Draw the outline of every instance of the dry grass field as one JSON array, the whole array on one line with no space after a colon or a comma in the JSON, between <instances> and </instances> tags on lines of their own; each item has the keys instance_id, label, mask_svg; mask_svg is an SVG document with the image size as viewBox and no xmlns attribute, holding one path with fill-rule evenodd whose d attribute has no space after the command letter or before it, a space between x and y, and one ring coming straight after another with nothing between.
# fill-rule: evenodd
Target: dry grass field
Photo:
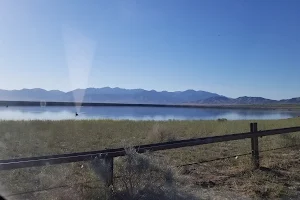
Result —
<instances>
[{"instance_id":1,"label":"dry grass field","mask_svg":"<svg viewBox=\"0 0 300 200\"><path fill-rule=\"evenodd\" d=\"M298 192L300 188L300 161L299 148L294 146L300 143L300 133L287 134L260 138L259 143L262 169L253 171L250 156L234 156L249 153L251 147L250 140L245 140L205 145L158 152L148 155L146 163L155 161L156 164L147 166L160 166L162 170L158 173L155 167L157 174L151 175L152 171L144 168L143 173L139 170L140 166L135 162L130 161L130 156L115 159L115 198L120 199L155 199L155 195L158 199L163 199L162 192L165 199L214 199L221 198L236 199L240 197L257 199L262 198L272 199L289 197L297 199ZM249 120L225 121L136 121L124 120L120 121L108 120L86 120L38 121L0 121L0 159L5 159L76 152L98 150L106 148L125 147L142 144L236 133L249 132ZM97 171L90 162L86 162L4 171L0 172L2 192L9 199L100 199L109 198ZM283 120L258 120L258 130L263 130L296 126L300 126L300 119L294 118ZM151 198L146 195L145 188L152 188L144 180L150 181L152 185L161 186L153 190L155 194ZM169 169L175 177L171 187L163 177L169 173ZM232 156L234 157L225 159L208 162L206 161ZM289 146L293 147L269 151L265 150L280 148ZM130 184L125 182L134 176ZM137 167L132 170L131 165ZM143 195L138 191L144 191ZM33 193L29 191L38 191ZM172 196L173 192L176 196Z\"/></svg>"}]
</instances>

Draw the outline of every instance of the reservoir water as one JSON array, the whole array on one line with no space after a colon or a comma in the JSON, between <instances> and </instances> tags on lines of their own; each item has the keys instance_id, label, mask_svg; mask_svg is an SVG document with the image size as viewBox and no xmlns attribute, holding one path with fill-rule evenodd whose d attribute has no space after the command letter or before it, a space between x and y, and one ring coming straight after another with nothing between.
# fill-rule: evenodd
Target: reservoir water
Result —
<instances>
[{"instance_id":1,"label":"reservoir water","mask_svg":"<svg viewBox=\"0 0 300 200\"><path fill-rule=\"evenodd\" d=\"M35 120L33 119L47 120L82 119L110 119L119 120L123 119L136 120L213 120L221 118L225 118L229 120L258 119L282 119L300 116L300 111L276 110L242 109L194 108L182 108L160 107L117 107L111 106L89 107L82 107L78 108L74 107L65 107L61 106L55 107L51 106L41 107L38 106L34 107L17 107L12 106L8 107L0 107L0 120ZM77 111L78 116L74 116Z\"/></svg>"}]
</instances>

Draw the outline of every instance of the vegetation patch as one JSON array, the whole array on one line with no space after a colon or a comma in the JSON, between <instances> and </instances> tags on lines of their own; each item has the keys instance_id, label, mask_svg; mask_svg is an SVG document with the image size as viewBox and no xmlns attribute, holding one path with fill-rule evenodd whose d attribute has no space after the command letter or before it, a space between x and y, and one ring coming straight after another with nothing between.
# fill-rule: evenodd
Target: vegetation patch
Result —
<instances>
[{"instance_id":1,"label":"vegetation patch","mask_svg":"<svg viewBox=\"0 0 300 200\"><path fill-rule=\"evenodd\" d=\"M141 198L149 188L156 195L164 195L169 194L171 188L175 188L179 196L183 194L189 196L207 198L214 196L230 196L236 193L251 198L281 198L285 196L297 196L300 186L300 161L298 145L300 137L299 133L291 133L287 134L259 138L260 158L262 169L253 171L250 155L239 155L250 153L251 146L250 139L213 144L156 152L150 155L138 155L132 151L127 157L115 159L114 198L123 198L128 197ZM106 120L86 120L40 121L0 121L0 159L5 159L56 154L96 150L119 147L129 147L134 145L203 137L237 133L249 132L250 120L228 121L221 123L215 120L207 121L203 120L195 121L136 121L124 120L120 121ZM105 199L107 193L102 181L90 162L68 164L20 169L0 172L3 193L13 199L54 199L80 199L84 198L93 199ZM258 120L258 130L263 130L299 126L300 122L298 118L282 120ZM172 169L172 173L176 172L176 176L167 176L168 169ZM189 192L179 190L184 186L188 186ZM169 179L173 186L167 187ZM152 188L151 183L159 188ZM148 177L155 177L158 179L152 179ZM29 191L40 191L34 193ZM288 149L281 149L288 146ZM175 178L180 176L185 178Z\"/></svg>"}]
</instances>

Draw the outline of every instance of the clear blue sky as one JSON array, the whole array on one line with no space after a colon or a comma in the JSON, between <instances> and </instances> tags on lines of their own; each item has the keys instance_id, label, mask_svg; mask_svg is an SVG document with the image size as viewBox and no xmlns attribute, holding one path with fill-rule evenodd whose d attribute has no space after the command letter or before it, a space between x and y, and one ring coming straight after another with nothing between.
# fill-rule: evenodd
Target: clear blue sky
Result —
<instances>
[{"instance_id":1,"label":"clear blue sky","mask_svg":"<svg viewBox=\"0 0 300 200\"><path fill-rule=\"evenodd\" d=\"M216 1L206 0L117 0L107 1L95 0L83 1L71 0L38 0L34 1L28 0L17 1L11 0L0 0L0 88L5 89L38 88L66 90L89 87L106 87L139 88L172 91L190 89L209 91L232 97L245 96L260 96L277 99L300 96L300 0L222 0Z\"/></svg>"}]
</instances>

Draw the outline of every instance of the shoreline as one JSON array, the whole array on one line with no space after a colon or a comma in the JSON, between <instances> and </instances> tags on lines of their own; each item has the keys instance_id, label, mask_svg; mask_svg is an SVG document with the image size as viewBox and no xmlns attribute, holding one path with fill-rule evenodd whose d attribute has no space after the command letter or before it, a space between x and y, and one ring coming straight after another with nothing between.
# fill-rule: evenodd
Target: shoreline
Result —
<instances>
[{"instance_id":1,"label":"shoreline","mask_svg":"<svg viewBox=\"0 0 300 200\"><path fill-rule=\"evenodd\" d=\"M123 107L160 107L183 108L206 108L229 109L259 109L282 110L287 110L291 111L300 110L300 104L242 104L238 105L230 104L224 104L220 105L214 104L144 104L136 103L138 104L132 103L106 103L82 102L84 103L76 102L65 102L43 101L0 101L0 106L46 106L60 106L91 106L102 107L106 106Z\"/></svg>"}]
</instances>

